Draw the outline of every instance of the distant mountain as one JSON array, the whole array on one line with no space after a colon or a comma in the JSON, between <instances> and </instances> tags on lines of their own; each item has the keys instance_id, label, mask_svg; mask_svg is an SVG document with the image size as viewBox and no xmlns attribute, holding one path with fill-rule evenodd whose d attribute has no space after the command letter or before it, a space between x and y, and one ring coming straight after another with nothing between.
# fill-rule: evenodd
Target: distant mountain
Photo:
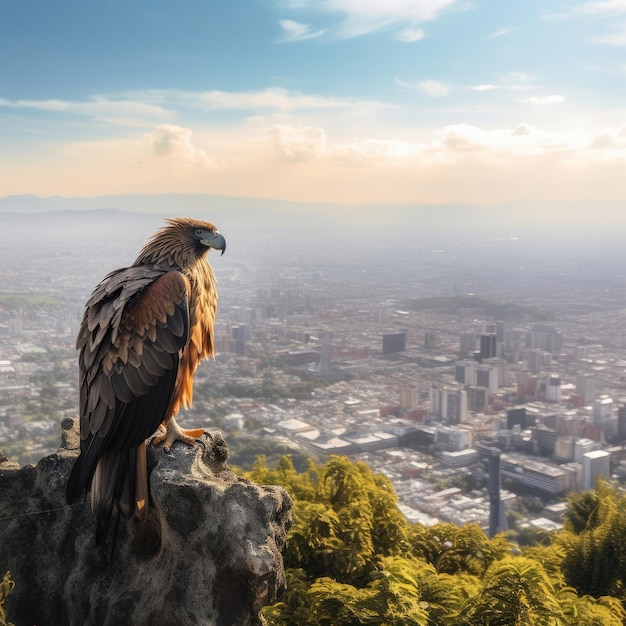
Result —
<instances>
[{"instance_id":1,"label":"distant mountain","mask_svg":"<svg viewBox=\"0 0 626 626\"><path fill-rule=\"evenodd\" d=\"M205 194L137 194L94 197L41 197L33 195L17 195L0 198L0 226L15 217L35 216L40 224L47 223L48 219L82 221L89 215L119 222L134 220L140 222L149 217L152 225L159 224L164 216L189 216L212 221L222 229L241 228L261 232L288 233L292 236L333 236L340 232L343 237L378 234L379 239L364 240L375 245L391 237L404 242L437 240L452 241L504 241L521 237L549 242L556 237L575 236L578 240L594 237L598 240L622 237L626 228L625 207L619 202L600 205L586 202L566 203L547 202L511 203L491 206L453 205L388 204L377 203L355 205L331 203L295 202L257 198L239 198Z\"/></svg>"}]
</instances>

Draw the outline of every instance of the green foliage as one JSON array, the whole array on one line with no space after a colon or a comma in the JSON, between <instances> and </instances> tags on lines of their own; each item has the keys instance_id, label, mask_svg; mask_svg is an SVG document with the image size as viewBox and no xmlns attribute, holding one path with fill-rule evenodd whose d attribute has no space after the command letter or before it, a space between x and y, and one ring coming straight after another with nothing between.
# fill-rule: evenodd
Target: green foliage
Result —
<instances>
[{"instance_id":1,"label":"green foliage","mask_svg":"<svg viewBox=\"0 0 626 626\"><path fill-rule=\"evenodd\" d=\"M622 604L623 575L626 571L626 508L624 496L604 484L593 494L578 494L570 499L565 531L546 536L546 545L536 545L520 550L500 534L490 540L476 523L460 527L442 522L430 528L408 523L397 507L395 493L389 480L373 473L366 464L333 455L321 468L310 460L304 471L298 472L287 455L271 470L263 457L258 458L247 477L257 482L283 485L294 499L294 522L287 539L284 557L288 587L278 603L262 611L269 626L351 626L362 625L393 626L525 626L529 624L557 626L615 626L626 623L626 613Z\"/></svg>"},{"instance_id":2,"label":"green foliage","mask_svg":"<svg viewBox=\"0 0 626 626\"><path fill-rule=\"evenodd\" d=\"M0 583L0 626L12 626L11 622L7 622L7 615L4 606L6 599L15 586L15 582L12 580L10 571L7 571L4 576L2 581Z\"/></svg>"},{"instance_id":3,"label":"green foliage","mask_svg":"<svg viewBox=\"0 0 626 626\"><path fill-rule=\"evenodd\" d=\"M626 497L605 482L599 481L595 491L575 494L569 498L564 531L558 535L557 540L565 551L562 567L566 581L580 593L598 598L602 596L611 595L626 601Z\"/></svg>"}]
</instances>

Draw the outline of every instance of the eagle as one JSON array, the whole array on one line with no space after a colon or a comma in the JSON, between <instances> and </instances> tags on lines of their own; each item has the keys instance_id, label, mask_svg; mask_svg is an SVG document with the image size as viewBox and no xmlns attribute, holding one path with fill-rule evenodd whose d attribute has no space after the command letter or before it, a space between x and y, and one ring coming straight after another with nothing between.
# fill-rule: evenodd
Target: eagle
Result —
<instances>
[{"instance_id":1,"label":"eagle","mask_svg":"<svg viewBox=\"0 0 626 626\"><path fill-rule=\"evenodd\" d=\"M216 279L207 257L211 248L225 252L226 240L212 223L188 218L173 218L149 239L131 266L112 271L97 285L86 305L76 344L79 355L80 452L69 476L66 490L67 504L72 504L87 491L91 490L91 507L96 520L96 543L100 544L106 537L113 514L144 519L148 510L148 488L146 439L157 432L154 445L163 442L166 452L177 439L193 445L204 430L181 430L174 417L181 406L188 407L192 400L194 376L200 361L214 354L214 325L217 303Z\"/></svg>"}]
</instances>

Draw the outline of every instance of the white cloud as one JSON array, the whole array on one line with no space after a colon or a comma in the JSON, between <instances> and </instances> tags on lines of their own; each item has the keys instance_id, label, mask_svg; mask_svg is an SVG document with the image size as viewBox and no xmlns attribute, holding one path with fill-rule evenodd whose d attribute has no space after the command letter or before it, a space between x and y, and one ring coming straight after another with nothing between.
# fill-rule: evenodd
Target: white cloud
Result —
<instances>
[{"instance_id":1,"label":"white cloud","mask_svg":"<svg viewBox=\"0 0 626 626\"><path fill-rule=\"evenodd\" d=\"M511 134L514 136L525 136L530 134L533 130L531 126L525 123L519 123L515 128Z\"/></svg>"},{"instance_id":2,"label":"white cloud","mask_svg":"<svg viewBox=\"0 0 626 626\"><path fill-rule=\"evenodd\" d=\"M279 22L284 32L281 41L288 42L301 41L319 37L325 33L324 29L312 31L309 25L286 19Z\"/></svg>"},{"instance_id":3,"label":"white cloud","mask_svg":"<svg viewBox=\"0 0 626 626\"><path fill-rule=\"evenodd\" d=\"M621 47L626 46L626 24L621 26L621 30L617 30L603 35L598 36L593 38L593 41Z\"/></svg>"},{"instance_id":4,"label":"white cloud","mask_svg":"<svg viewBox=\"0 0 626 626\"><path fill-rule=\"evenodd\" d=\"M559 104L564 102L565 100L564 96L556 94L551 95L543 96L535 96L522 99L518 99L519 102L534 105L540 105L538 106L546 105Z\"/></svg>"},{"instance_id":5,"label":"white cloud","mask_svg":"<svg viewBox=\"0 0 626 626\"><path fill-rule=\"evenodd\" d=\"M116 125L152 126L155 120L164 119L170 117L174 114L160 106L146 102L142 102L131 98L120 98L113 96L95 96L83 102L55 100L8 100L0 97L0 107L7 107L19 109L29 109L72 114L87 117Z\"/></svg>"},{"instance_id":6,"label":"white cloud","mask_svg":"<svg viewBox=\"0 0 626 626\"><path fill-rule=\"evenodd\" d=\"M516 29L505 27L498 29L487 36L489 38L498 38L514 32Z\"/></svg>"},{"instance_id":7,"label":"white cloud","mask_svg":"<svg viewBox=\"0 0 626 626\"><path fill-rule=\"evenodd\" d=\"M293 127L281 124L272 126L269 130L273 141L274 148L281 160L296 162L303 162L313 160L319 158L323 154L326 144L326 135L324 130L320 128L310 127Z\"/></svg>"},{"instance_id":8,"label":"white cloud","mask_svg":"<svg viewBox=\"0 0 626 626\"><path fill-rule=\"evenodd\" d=\"M173 107L181 107L198 108L206 110L252 110L261 115L263 111L272 110L284 113L290 113L303 110L343 110L363 112L371 111L388 106L379 102L364 100L356 100L317 95L291 91L276 87L257 91L239 92L216 90L201 92L190 92L175 90L157 90L138 93L128 96Z\"/></svg>"},{"instance_id":9,"label":"white cloud","mask_svg":"<svg viewBox=\"0 0 626 626\"><path fill-rule=\"evenodd\" d=\"M364 35L385 29L394 28L402 29L395 36L401 40L409 42L416 41L423 36L418 26L423 23L437 19L443 12L457 8L467 8L467 4L462 0L386 0L382 1L366 0L300 0L296 2L287 2L286 7L296 11L304 9L327 14L340 14L344 19L328 32L339 38L350 38Z\"/></svg>"},{"instance_id":10,"label":"white cloud","mask_svg":"<svg viewBox=\"0 0 626 626\"><path fill-rule=\"evenodd\" d=\"M489 83L485 84L473 85L468 87L469 90L480 92L484 92L497 90L516 91L523 91L532 90L538 87L534 85L524 84L499 84L497 85Z\"/></svg>"},{"instance_id":11,"label":"white cloud","mask_svg":"<svg viewBox=\"0 0 626 626\"><path fill-rule=\"evenodd\" d=\"M202 168L208 168L212 166L212 163L205 151L195 146L192 142L192 130L174 125L159 125L151 132L144 135L144 140L146 141L150 151L153 155L170 159L175 162Z\"/></svg>"},{"instance_id":12,"label":"white cloud","mask_svg":"<svg viewBox=\"0 0 626 626\"><path fill-rule=\"evenodd\" d=\"M398 32L396 35L396 39L408 43L412 43L421 40L425 38L425 34L424 30L420 28L410 27Z\"/></svg>"},{"instance_id":13,"label":"white cloud","mask_svg":"<svg viewBox=\"0 0 626 626\"><path fill-rule=\"evenodd\" d=\"M446 96L451 92L451 88L442 82L434 80L430 80L414 82L403 81L403 80L396 78L395 80L396 84L406 88L423 92L432 97L442 97Z\"/></svg>"},{"instance_id":14,"label":"white cloud","mask_svg":"<svg viewBox=\"0 0 626 626\"><path fill-rule=\"evenodd\" d=\"M603 0L601 1L596 1L579 4L572 8L571 13L579 15L612 15L626 13L626 0Z\"/></svg>"}]
</instances>

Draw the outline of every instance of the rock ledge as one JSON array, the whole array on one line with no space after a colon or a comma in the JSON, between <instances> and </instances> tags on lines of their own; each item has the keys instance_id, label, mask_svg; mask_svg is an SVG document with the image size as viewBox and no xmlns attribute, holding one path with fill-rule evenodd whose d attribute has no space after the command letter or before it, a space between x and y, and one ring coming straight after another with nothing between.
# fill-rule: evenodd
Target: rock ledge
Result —
<instances>
[{"instance_id":1,"label":"rock ledge","mask_svg":"<svg viewBox=\"0 0 626 626\"><path fill-rule=\"evenodd\" d=\"M66 419L63 424L62 448L33 466L20 467L0 455L0 575L9 568L17 585L7 601L8 618L18 625L55 626L59 624L82 625L173 625L240 626L264 624L258 611L274 601L284 586L284 571L280 552L291 521L291 499L281 487L259 486L238 478L227 466L228 450L221 434L207 434L196 448L177 443L167 455L162 448L149 447L148 455L151 507L146 521L121 520L115 549L110 559L110 545L95 546L95 524L88 502L67 506L65 502L65 483L78 452L77 420Z\"/></svg>"}]
</instances>

